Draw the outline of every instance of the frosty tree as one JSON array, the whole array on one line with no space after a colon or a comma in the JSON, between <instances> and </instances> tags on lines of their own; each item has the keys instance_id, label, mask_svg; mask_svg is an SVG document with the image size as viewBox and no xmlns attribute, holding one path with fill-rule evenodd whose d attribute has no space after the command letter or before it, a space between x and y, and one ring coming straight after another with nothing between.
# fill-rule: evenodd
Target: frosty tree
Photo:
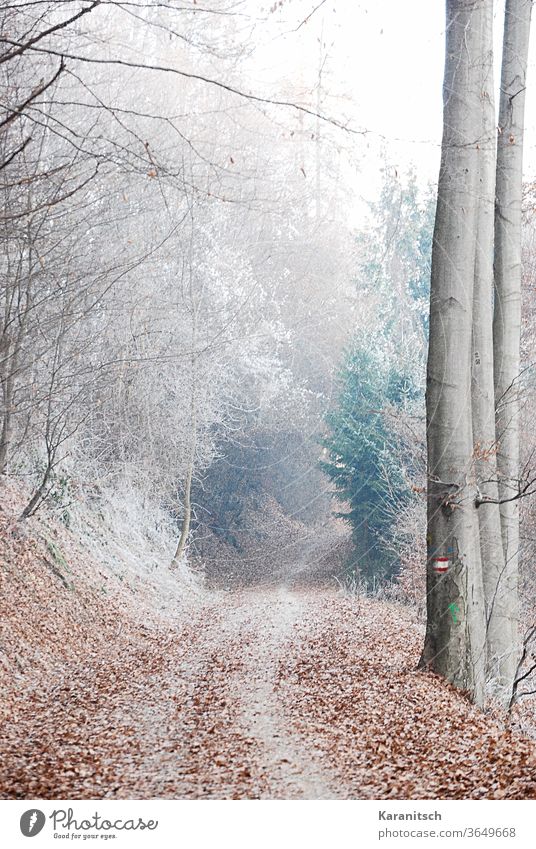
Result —
<instances>
[{"instance_id":1,"label":"frosty tree","mask_svg":"<svg viewBox=\"0 0 536 849\"><path fill-rule=\"evenodd\" d=\"M510 0L506 3L498 144L496 154L493 96L492 0L448 0L444 97L444 125L433 248L427 390L428 465L428 503L427 630L421 664L435 669L482 703L488 692L508 704L518 661L518 602L516 594L518 543L518 498L524 493L518 467L518 420L516 395L519 376L520 314L521 175L524 94L531 6L530 0Z\"/></svg>"}]
</instances>

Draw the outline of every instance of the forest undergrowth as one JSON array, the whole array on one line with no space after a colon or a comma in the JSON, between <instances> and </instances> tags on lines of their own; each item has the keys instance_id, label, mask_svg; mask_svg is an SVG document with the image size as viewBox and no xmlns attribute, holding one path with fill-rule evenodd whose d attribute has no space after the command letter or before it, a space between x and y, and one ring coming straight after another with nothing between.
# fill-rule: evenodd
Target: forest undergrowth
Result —
<instances>
[{"instance_id":1,"label":"forest undergrowth","mask_svg":"<svg viewBox=\"0 0 536 849\"><path fill-rule=\"evenodd\" d=\"M518 731L531 725L529 703L516 709L510 724L491 709L484 713L438 677L416 670L424 630L412 608L344 593L332 581L307 583L305 569L296 567L251 587L210 588L201 580L125 553L122 561L97 562L70 531L44 513L26 523L15 522L21 496L13 490L0 511L0 533L2 541L0 675L2 690L0 794L2 798L528 798L536 797L536 741Z\"/></svg>"}]
</instances>

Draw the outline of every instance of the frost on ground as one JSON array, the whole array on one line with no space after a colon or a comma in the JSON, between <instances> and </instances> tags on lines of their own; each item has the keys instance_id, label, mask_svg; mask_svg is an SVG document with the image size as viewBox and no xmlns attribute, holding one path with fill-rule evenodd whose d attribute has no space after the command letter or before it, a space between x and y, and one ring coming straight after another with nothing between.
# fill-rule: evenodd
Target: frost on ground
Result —
<instances>
[{"instance_id":1,"label":"frost on ground","mask_svg":"<svg viewBox=\"0 0 536 849\"><path fill-rule=\"evenodd\" d=\"M422 635L410 612L396 605L349 597L318 585L270 585L224 592L183 583L180 575L156 577L158 570L128 564L126 536L120 544L115 566L102 566L52 522L15 525L5 504L0 516L2 545L0 666L2 739L0 746L0 793L2 798L299 798L536 798L536 748L533 741L507 729L499 717L478 711L458 692L433 676L415 671Z\"/></svg>"}]
</instances>

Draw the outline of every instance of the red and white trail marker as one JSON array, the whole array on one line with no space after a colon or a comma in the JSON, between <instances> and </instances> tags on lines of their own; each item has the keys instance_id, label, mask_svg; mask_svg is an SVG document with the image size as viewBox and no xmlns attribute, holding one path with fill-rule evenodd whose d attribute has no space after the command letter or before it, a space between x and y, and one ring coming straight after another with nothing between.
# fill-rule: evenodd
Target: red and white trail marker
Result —
<instances>
[{"instance_id":1,"label":"red and white trail marker","mask_svg":"<svg viewBox=\"0 0 536 849\"><path fill-rule=\"evenodd\" d=\"M448 571L450 565L450 561L448 557L435 557L432 561L432 566L435 572L440 574L444 573Z\"/></svg>"}]
</instances>

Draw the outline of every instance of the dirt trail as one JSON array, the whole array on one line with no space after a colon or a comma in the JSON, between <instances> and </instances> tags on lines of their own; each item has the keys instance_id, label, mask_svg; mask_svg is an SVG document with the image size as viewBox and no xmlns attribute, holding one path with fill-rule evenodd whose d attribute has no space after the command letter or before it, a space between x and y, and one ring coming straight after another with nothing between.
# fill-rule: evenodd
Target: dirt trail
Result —
<instances>
[{"instance_id":1,"label":"dirt trail","mask_svg":"<svg viewBox=\"0 0 536 849\"><path fill-rule=\"evenodd\" d=\"M280 587L253 591L207 593L204 603L193 610L185 625L160 629L144 628L127 641L107 644L104 651L78 664L70 663L58 678L33 683L26 694L22 692L16 722L5 728L4 747L5 757L0 768L0 792L3 797L124 798L336 798L335 778L294 729L284 700L285 688L280 672L282 660L298 648L297 630L313 600L305 594Z\"/></svg>"},{"instance_id":2,"label":"dirt trail","mask_svg":"<svg viewBox=\"0 0 536 849\"><path fill-rule=\"evenodd\" d=\"M505 729L500 723L476 710L462 695L434 677L415 670L422 632L404 608L345 597L327 589L265 586L256 590L207 593L185 622L162 621L161 626L141 626L63 669L54 679L35 679L19 694L16 718L5 723L0 749L0 795L4 798L211 798L215 799L434 798L536 798L536 752L534 743Z\"/></svg>"},{"instance_id":3,"label":"dirt trail","mask_svg":"<svg viewBox=\"0 0 536 849\"><path fill-rule=\"evenodd\" d=\"M279 692L281 687L279 672L280 660L296 648L297 638L295 628L302 619L307 606L307 597L281 586L264 597L243 594L233 617L227 620L226 633L232 635L232 646L240 645L245 653L245 664L229 683L231 689L239 695L237 720L256 744L258 761L265 778L265 785L261 796L269 798L327 799L339 797L334 778L314 757L293 729L285 721L286 709Z\"/></svg>"}]
</instances>

